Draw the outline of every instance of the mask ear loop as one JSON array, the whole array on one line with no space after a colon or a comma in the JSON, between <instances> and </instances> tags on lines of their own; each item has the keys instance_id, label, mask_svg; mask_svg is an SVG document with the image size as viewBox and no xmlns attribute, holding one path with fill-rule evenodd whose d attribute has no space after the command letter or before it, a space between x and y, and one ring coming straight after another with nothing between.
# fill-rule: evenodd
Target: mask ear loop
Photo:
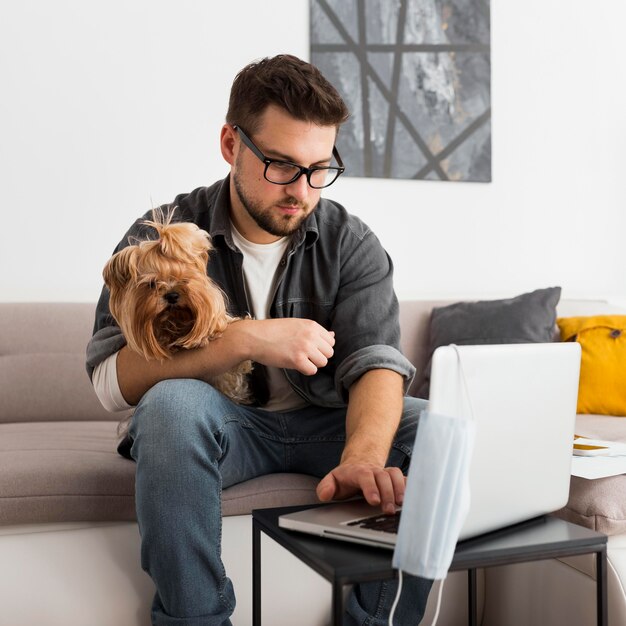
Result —
<instances>
[{"instance_id":1,"label":"mask ear loop","mask_svg":"<svg viewBox=\"0 0 626 626\"><path fill-rule=\"evenodd\" d=\"M457 344L450 344L456 354L459 366L459 370L465 394L469 407L471 419L475 421L475 415L467 382L460 353ZM393 619L397 605L399 601L402 589L403 575L402 570L398 570L398 587L394 601L389 616L388 626L393 626ZM434 616L430 626L435 626L439 616L441 605L442 595L445 579L441 579L439 585L437 602Z\"/></svg>"},{"instance_id":2,"label":"mask ear loop","mask_svg":"<svg viewBox=\"0 0 626 626\"><path fill-rule=\"evenodd\" d=\"M459 366L459 370L465 394L468 404L470 412L470 416L473 421L475 421L475 415L467 382L459 349L456 344L449 344L454 350L456 354Z\"/></svg>"},{"instance_id":3,"label":"mask ear loop","mask_svg":"<svg viewBox=\"0 0 626 626\"><path fill-rule=\"evenodd\" d=\"M402 589L403 577L403 573L400 568L398 571L398 586L396 594L390 613L388 622L388 626L393 626L393 620L395 612L401 593Z\"/></svg>"}]
</instances>

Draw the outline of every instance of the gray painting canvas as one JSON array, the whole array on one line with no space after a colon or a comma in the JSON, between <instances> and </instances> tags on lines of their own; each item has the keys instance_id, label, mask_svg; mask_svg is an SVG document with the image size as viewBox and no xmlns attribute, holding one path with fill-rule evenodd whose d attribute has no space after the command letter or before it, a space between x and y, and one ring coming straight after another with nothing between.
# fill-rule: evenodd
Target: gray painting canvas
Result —
<instances>
[{"instance_id":1,"label":"gray painting canvas","mask_svg":"<svg viewBox=\"0 0 626 626\"><path fill-rule=\"evenodd\" d=\"M311 60L335 86L345 100L351 112L351 118L342 128L338 138L337 147L347 167L346 175L354 176L463 181L491 182L490 26L490 0L311 0Z\"/></svg>"}]
</instances>

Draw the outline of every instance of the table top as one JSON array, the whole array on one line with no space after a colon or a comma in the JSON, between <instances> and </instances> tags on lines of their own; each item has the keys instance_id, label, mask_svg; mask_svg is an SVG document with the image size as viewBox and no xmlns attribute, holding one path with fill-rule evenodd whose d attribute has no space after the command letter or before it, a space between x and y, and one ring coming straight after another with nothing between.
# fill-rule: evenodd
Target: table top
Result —
<instances>
[{"instance_id":1,"label":"table top","mask_svg":"<svg viewBox=\"0 0 626 626\"><path fill-rule=\"evenodd\" d=\"M454 571L596 552L606 549L607 536L549 515L545 515L480 537L460 542L457 547L450 570ZM278 522L279 515L311 507L305 506L253 510L253 523L269 536L331 582L346 584L394 577L396 572L391 565L393 550L371 547L337 540L318 537L280 528Z\"/></svg>"}]
</instances>

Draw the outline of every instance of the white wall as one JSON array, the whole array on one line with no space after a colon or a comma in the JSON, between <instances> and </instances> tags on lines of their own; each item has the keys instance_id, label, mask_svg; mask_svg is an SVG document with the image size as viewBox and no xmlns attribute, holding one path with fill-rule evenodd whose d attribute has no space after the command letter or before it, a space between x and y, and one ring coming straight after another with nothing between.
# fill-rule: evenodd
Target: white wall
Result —
<instances>
[{"instance_id":1,"label":"white wall","mask_svg":"<svg viewBox=\"0 0 626 626\"><path fill-rule=\"evenodd\" d=\"M110 0L106 3L81 0L24 0L5 4L0 25L0 194L3 218L0 228L0 301L36 300L91 301L99 295L101 268L130 223L154 204L171 201L176 194L214 181L228 171L218 151L218 134L225 115L229 88L236 71L255 58L286 51L308 59L308 2L304 0L231 0L225 4L200 0ZM329 190L328 196L340 201L374 228L395 261L397 293L402 297L506 297L541 286L562 285L565 297L599 297L626 302L626 261L621 240L625 224L626 81L624 77L626 4L530 0L514 2L492 0L493 184L424 182L344 178Z\"/></svg>"}]
</instances>

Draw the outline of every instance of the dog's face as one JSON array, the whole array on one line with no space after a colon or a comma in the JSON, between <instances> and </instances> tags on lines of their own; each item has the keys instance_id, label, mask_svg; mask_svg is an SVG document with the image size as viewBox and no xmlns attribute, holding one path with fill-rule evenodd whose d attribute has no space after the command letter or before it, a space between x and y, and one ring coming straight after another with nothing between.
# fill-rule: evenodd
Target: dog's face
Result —
<instances>
[{"instance_id":1,"label":"dog's face","mask_svg":"<svg viewBox=\"0 0 626 626\"><path fill-rule=\"evenodd\" d=\"M103 272L104 281L110 291L110 311L120 326L130 348L148 359L169 358L177 349L198 347L225 330L227 324L223 294L207 276L206 269L211 246L209 235L192 223L168 223L153 221L144 223L158 232L158 239L144 241L121 250L108 261Z\"/></svg>"}]
</instances>

